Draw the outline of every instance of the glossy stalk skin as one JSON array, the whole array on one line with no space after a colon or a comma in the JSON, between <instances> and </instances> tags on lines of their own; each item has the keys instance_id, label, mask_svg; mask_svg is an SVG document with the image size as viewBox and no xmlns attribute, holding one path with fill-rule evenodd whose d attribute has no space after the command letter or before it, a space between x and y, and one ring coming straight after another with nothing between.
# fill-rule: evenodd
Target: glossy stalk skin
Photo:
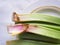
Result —
<instances>
[{"instance_id":1,"label":"glossy stalk skin","mask_svg":"<svg viewBox=\"0 0 60 45\"><path fill-rule=\"evenodd\" d=\"M60 40L54 38L46 37L48 36L38 35L33 33L27 32L24 33L19 35L18 36L19 40L22 39L26 40L30 40L39 42L43 42L55 44L60 43Z\"/></svg>"}]
</instances>

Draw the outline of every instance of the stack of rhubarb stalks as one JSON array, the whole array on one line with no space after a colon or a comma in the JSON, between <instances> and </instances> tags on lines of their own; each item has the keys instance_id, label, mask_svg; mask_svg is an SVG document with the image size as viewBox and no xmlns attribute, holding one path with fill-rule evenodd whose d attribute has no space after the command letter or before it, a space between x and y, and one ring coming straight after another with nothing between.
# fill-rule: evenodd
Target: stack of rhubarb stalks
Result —
<instances>
[{"instance_id":1,"label":"stack of rhubarb stalks","mask_svg":"<svg viewBox=\"0 0 60 45\"><path fill-rule=\"evenodd\" d=\"M47 14L34 13L32 14L18 14L14 12L13 14L13 18L12 18L14 23L16 24L10 25L8 26L8 30L9 34L13 35L11 36L16 35L17 35L18 39L19 40L13 41L12 42L14 43L10 45L48 45L46 44L51 45L57 45L55 44L60 43L60 18L59 17L51 16ZM44 42L44 43L43 44L43 42ZM45 44L45 42L46 42L46 43Z\"/></svg>"}]
</instances>

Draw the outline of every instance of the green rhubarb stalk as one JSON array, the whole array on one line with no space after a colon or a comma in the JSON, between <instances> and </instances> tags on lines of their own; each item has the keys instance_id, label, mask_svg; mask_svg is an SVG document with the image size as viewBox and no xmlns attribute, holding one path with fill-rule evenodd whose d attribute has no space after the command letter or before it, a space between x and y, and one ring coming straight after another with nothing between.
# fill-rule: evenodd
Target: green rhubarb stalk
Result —
<instances>
[{"instance_id":1,"label":"green rhubarb stalk","mask_svg":"<svg viewBox=\"0 0 60 45\"><path fill-rule=\"evenodd\" d=\"M59 40L52 38L41 35L33 34L34 33L25 32L25 33L18 35L19 40L20 39L29 40L40 42L40 41L43 42L54 43L59 43ZM32 36L33 36L33 37L32 38Z\"/></svg>"},{"instance_id":2,"label":"green rhubarb stalk","mask_svg":"<svg viewBox=\"0 0 60 45\"><path fill-rule=\"evenodd\" d=\"M46 27L44 27L40 25L40 26L37 27L37 28L29 30L31 29L28 29L28 33L29 32L41 35L47 36L53 38L60 39L60 31L57 31L57 30Z\"/></svg>"},{"instance_id":3,"label":"green rhubarb stalk","mask_svg":"<svg viewBox=\"0 0 60 45\"><path fill-rule=\"evenodd\" d=\"M11 45L56 45L58 44L46 43L48 42L43 42L39 41L41 42L29 40L25 40L19 39L21 40L16 40L8 41L8 43L6 44ZM59 43L59 45L60 45L60 44Z\"/></svg>"},{"instance_id":4,"label":"green rhubarb stalk","mask_svg":"<svg viewBox=\"0 0 60 45\"><path fill-rule=\"evenodd\" d=\"M49 28L54 29L57 31L60 31L60 26L52 25L47 24L43 24L33 23L26 23L32 25L41 26Z\"/></svg>"},{"instance_id":5,"label":"green rhubarb stalk","mask_svg":"<svg viewBox=\"0 0 60 45\"><path fill-rule=\"evenodd\" d=\"M60 32L60 26L56 26L50 25L46 25L40 24L43 26L49 28L54 29Z\"/></svg>"},{"instance_id":6,"label":"green rhubarb stalk","mask_svg":"<svg viewBox=\"0 0 60 45\"><path fill-rule=\"evenodd\" d=\"M58 17L53 16L46 14L40 14L37 13L33 14L21 14L20 17L20 21L42 21L55 23L60 25L60 18Z\"/></svg>"}]
</instances>

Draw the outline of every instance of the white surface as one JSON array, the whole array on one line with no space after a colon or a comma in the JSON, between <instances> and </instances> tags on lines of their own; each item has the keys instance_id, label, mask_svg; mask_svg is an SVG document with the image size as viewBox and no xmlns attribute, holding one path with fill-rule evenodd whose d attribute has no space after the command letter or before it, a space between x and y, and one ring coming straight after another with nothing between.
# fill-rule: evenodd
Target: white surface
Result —
<instances>
[{"instance_id":1,"label":"white surface","mask_svg":"<svg viewBox=\"0 0 60 45\"><path fill-rule=\"evenodd\" d=\"M0 45L6 45L6 40L11 40L16 38L14 37L13 37L7 33L7 25L10 23L12 23L11 18L13 12L16 11L18 13L29 13L36 8L42 6L48 6L46 5L51 6L56 6L60 7L60 0L0 0Z\"/></svg>"}]
</instances>

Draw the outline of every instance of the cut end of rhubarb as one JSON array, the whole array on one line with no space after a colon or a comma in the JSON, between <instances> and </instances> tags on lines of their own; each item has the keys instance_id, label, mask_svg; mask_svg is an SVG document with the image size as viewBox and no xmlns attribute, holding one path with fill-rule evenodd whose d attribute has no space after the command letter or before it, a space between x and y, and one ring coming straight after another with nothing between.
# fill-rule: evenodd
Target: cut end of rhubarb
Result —
<instances>
[{"instance_id":1,"label":"cut end of rhubarb","mask_svg":"<svg viewBox=\"0 0 60 45\"><path fill-rule=\"evenodd\" d=\"M22 25L21 23L21 25L19 24L17 25L12 25L8 26L8 30L9 34L14 35L20 34L26 30L26 25Z\"/></svg>"}]
</instances>

